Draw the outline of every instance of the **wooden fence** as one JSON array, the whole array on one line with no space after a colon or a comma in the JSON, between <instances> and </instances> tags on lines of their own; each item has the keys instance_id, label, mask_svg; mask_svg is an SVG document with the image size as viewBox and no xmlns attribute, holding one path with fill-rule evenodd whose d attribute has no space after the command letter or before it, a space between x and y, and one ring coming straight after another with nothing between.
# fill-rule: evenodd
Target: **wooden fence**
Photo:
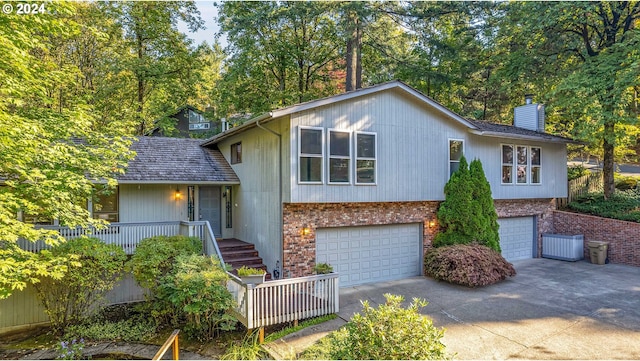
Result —
<instances>
[{"instance_id":1,"label":"wooden fence","mask_svg":"<svg viewBox=\"0 0 640 361\"><path fill-rule=\"evenodd\" d=\"M603 192L603 173L600 171L595 171L575 179L568 181L568 198L559 198L557 201L557 208L566 208L568 204L578 197L588 193Z\"/></svg>"},{"instance_id":2,"label":"wooden fence","mask_svg":"<svg viewBox=\"0 0 640 361\"><path fill-rule=\"evenodd\" d=\"M236 301L235 316L249 329L254 329L276 324L306 319L339 312L339 279L337 273L270 281L256 285L252 284L245 284L235 275L231 274L227 286L229 290L233 295Z\"/></svg>"}]
</instances>

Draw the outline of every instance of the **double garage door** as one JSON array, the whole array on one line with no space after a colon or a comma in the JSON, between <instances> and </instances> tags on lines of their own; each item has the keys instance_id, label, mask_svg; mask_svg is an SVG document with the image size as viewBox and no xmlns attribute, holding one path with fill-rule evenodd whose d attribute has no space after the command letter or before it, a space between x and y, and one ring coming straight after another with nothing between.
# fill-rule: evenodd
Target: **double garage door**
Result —
<instances>
[{"instance_id":1,"label":"double garage door","mask_svg":"<svg viewBox=\"0 0 640 361\"><path fill-rule=\"evenodd\" d=\"M324 228L316 230L316 263L327 263L333 266L334 271L339 273L341 287L405 278L421 274L422 242L421 224L401 224L395 225L353 227Z\"/></svg>"},{"instance_id":2,"label":"double garage door","mask_svg":"<svg viewBox=\"0 0 640 361\"><path fill-rule=\"evenodd\" d=\"M513 261L532 258L535 250L535 245L534 238L535 234L534 229L535 221L535 217L517 217L513 218L504 218L498 219L499 228L500 244L503 257L508 261Z\"/></svg>"}]
</instances>

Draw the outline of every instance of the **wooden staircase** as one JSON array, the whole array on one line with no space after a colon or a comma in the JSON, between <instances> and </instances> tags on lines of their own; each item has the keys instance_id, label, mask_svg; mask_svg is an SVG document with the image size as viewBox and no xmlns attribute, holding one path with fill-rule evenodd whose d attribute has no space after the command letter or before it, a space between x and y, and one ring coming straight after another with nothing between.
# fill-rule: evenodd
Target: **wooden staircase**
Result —
<instances>
[{"instance_id":1,"label":"wooden staircase","mask_svg":"<svg viewBox=\"0 0 640 361\"><path fill-rule=\"evenodd\" d=\"M217 240L217 243L225 263L230 264L232 268L231 272L235 274L237 269L243 266L265 270L266 273L265 280L271 280L271 274L267 272L267 268L255 247L253 244L249 243L233 238L234 239L227 239Z\"/></svg>"}]
</instances>

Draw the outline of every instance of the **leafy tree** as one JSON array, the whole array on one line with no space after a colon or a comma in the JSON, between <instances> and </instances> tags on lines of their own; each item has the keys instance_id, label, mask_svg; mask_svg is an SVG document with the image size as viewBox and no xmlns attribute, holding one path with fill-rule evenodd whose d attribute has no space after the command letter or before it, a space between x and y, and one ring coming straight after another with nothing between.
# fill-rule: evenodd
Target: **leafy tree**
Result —
<instances>
[{"instance_id":1,"label":"leafy tree","mask_svg":"<svg viewBox=\"0 0 640 361\"><path fill-rule=\"evenodd\" d=\"M441 203L437 216L440 224L445 230L436 235L433 242L434 247L449 245L478 243L500 252L497 216L493 203L490 186L484 174L481 162L477 160L472 161L470 169L464 155L460 161L459 169L453 174L445 186L445 201Z\"/></svg>"},{"instance_id":2,"label":"leafy tree","mask_svg":"<svg viewBox=\"0 0 640 361\"><path fill-rule=\"evenodd\" d=\"M133 75L133 82L126 85L135 106L135 114L138 135L143 135L152 130L154 121L168 115L179 107L185 105L188 99L195 95L196 70L203 66L198 60L197 51L191 48L191 40L177 30L178 20L184 21L192 32L203 28L203 23L199 12L193 1L142 2L131 1L100 3L104 16L114 20L113 26L120 35L124 45L123 49L127 55L120 58L118 63L114 64L118 71L127 72Z\"/></svg>"},{"instance_id":3,"label":"leafy tree","mask_svg":"<svg viewBox=\"0 0 640 361\"><path fill-rule=\"evenodd\" d=\"M637 26L640 15L640 3L636 1L596 2L557 2L553 3L523 2L505 4L506 16L502 25L506 29L514 29L505 23L517 24L523 37L513 39L519 47L518 53L507 57L510 71L506 74L512 79L524 79L525 83L539 79L552 79L553 91L550 95L552 102L557 109L552 113L556 124L566 123L560 127L570 131L576 136L600 147L604 160L605 197L609 198L614 192L613 172L616 147L623 144L627 134L636 135L637 129L638 111L636 107L640 58L638 50L640 35Z\"/></svg>"},{"instance_id":4,"label":"leafy tree","mask_svg":"<svg viewBox=\"0 0 640 361\"><path fill-rule=\"evenodd\" d=\"M23 289L29 283L36 283L43 275L60 280L67 268L66 255L40 257L17 246L20 239L30 242L40 240L52 245L65 240L56 232L36 228L24 220L27 214L50 220L57 219L61 224L69 226L99 226L105 222L92 219L86 207L86 201L94 192L93 182L99 181L114 185L114 177L121 172L133 154L129 150L130 140L126 138L127 128L121 123L104 125L93 111L92 95L79 90L86 88L87 77L77 63L59 58L68 54L59 47L77 37L81 28L75 16L82 6L77 3L54 2L47 4L47 12L34 17L8 13L0 17L0 59L0 193L0 298L6 298L16 289ZM97 35L103 34L98 27L86 27ZM58 51L58 57L51 56Z\"/></svg>"},{"instance_id":5,"label":"leafy tree","mask_svg":"<svg viewBox=\"0 0 640 361\"><path fill-rule=\"evenodd\" d=\"M376 308L371 307L367 301L363 301L363 311L354 315L345 327L335 332L329 336L327 359L342 360L436 360L446 359L445 346L441 341L444 331L435 327L430 319L420 314L419 310L428 304L425 300L416 299L406 308L402 308L403 296L385 294L386 303L380 305Z\"/></svg>"},{"instance_id":6,"label":"leafy tree","mask_svg":"<svg viewBox=\"0 0 640 361\"><path fill-rule=\"evenodd\" d=\"M126 256L122 248L116 245L108 245L96 238L80 237L66 242L52 248L50 252L44 251L39 254L38 258L47 262L51 256L66 259L65 265L67 270L63 278L58 279L48 276L43 276L38 282L34 283L38 298L43 305L54 330L60 332L67 326L81 321L98 310L96 306L107 292L112 289L118 280L122 277Z\"/></svg>"}]
</instances>

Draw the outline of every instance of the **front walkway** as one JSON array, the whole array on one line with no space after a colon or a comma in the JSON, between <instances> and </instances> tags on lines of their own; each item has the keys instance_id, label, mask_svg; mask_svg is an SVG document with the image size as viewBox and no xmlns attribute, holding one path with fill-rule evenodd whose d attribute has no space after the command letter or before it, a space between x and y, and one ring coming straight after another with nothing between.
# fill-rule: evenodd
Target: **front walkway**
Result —
<instances>
[{"instance_id":1,"label":"front walkway","mask_svg":"<svg viewBox=\"0 0 640 361\"><path fill-rule=\"evenodd\" d=\"M519 273L516 277L495 285L474 289L437 282L429 278L418 277L373 285L359 286L341 290L339 319L326 326L319 325L298 334L293 334L274 344L284 355L299 352L315 340L328 332L327 328L337 328L361 309L360 300L366 299L374 306L384 301L384 293L402 294L408 302L413 297L425 298L430 303L422 312L434 320L435 325L446 329L444 340L448 352L454 353L456 359L640 359L640 268L613 264L598 266L585 261L569 262L545 259L534 259L513 263Z\"/></svg>"}]
</instances>

